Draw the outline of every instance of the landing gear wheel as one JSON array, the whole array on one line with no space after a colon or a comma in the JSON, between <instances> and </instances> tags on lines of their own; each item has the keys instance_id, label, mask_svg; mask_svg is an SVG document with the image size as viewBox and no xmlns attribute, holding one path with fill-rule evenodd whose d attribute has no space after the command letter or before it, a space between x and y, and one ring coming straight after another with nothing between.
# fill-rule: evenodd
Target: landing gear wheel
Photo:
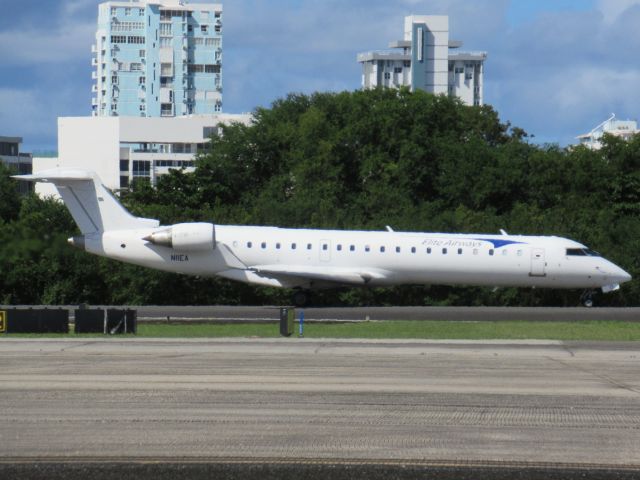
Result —
<instances>
[{"instance_id":1,"label":"landing gear wheel","mask_svg":"<svg viewBox=\"0 0 640 480\"><path fill-rule=\"evenodd\" d=\"M586 290L582 295L580 300L584 307L589 308L593 307L594 303L593 298L594 291L592 290Z\"/></svg>"},{"instance_id":2,"label":"landing gear wheel","mask_svg":"<svg viewBox=\"0 0 640 480\"><path fill-rule=\"evenodd\" d=\"M309 302L309 298L310 296L308 292L303 290L298 290L293 293L292 300L293 305L297 307L305 307Z\"/></svg>"}]
</instances>

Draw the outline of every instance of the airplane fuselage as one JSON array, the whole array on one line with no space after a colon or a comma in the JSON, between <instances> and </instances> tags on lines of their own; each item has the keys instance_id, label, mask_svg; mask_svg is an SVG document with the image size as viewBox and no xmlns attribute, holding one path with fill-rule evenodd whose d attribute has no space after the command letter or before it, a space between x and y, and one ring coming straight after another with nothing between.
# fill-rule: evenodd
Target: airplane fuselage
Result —
<instances>
[{"instance_id":1,"label":"airplane fuselage","mask_svg":"<svg viewBox=\"0 0 640 480\"><path fill-rule=\"evenodd\" d=\"M324 288L338 284L378 286L405 284L430 284L568 288L592 289L614 287L630 278L626 272L581 244L568 239L557 237L429 233L410 232L318 230L265 227L215 225L215 241L212 250L198 251L181 250L151 243L144 238L167 227L143 230L112 231L85 238L85 248L89 252L152 268L193 275L215 275L236 280L271 286L309 288Z\"/></svg>"}]
</instances>

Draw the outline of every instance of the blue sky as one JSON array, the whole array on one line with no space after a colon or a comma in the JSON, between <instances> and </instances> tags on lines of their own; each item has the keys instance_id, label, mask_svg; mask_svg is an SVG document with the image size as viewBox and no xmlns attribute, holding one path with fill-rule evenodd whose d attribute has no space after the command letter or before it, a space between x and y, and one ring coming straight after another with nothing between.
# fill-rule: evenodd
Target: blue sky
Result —
<instances>
[{"instance_id":1,"label":"blue sky","mask_svg":"<svg viewBox=\"0 0 640 480\"><path fill-rule=\"evenodd\" d=\"M401 38L405 14L449 14L452 38L463 40L467 50L486 50L485 100L497 109L502 119L527 130L539 142L567 144L615 112L621 118L636 119L640 114L640 0L323 0L231 0L224 3L224 109L228 112L249 112L257 106L265 106L290 92L337 91L359 89L361 70L355 59L357 52L385 48L389 41ZM56 150L56 117L90 114L91 53L99 0L22 0L18 2L0 0L3 12L0 23L0 134L24 137L23 151Z\"/></svg>"}]
</instances>

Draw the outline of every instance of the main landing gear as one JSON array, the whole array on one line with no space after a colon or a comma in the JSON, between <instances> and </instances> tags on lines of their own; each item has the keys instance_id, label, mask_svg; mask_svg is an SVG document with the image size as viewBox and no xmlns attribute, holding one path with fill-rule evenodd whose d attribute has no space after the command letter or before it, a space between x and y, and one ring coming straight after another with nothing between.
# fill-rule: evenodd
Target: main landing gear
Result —
<instances>
[{"instance_id":1,"label":"main landing gear","mask_svg":"<svg viewBox=\"0 0 640 480\"><path fill-rule=\"evenodd\" d=\"M596 292L596 290L589 289L584 291L580 298L580 300L583 306L589 308L593 307L594 304L593 297Z\"/></svg>"},{"instance_id":2,"label":"main landing gear","mask_svg":"<svg viewBox=\"0 0 640 480\"><path fill-rule=\"evenodd\" d=\"M294 306L299 307L303 307L307 306L310 300L310 295L309 291L305 290L296 290L292 296L292 302Z\"/></svg>"}]
</instances>

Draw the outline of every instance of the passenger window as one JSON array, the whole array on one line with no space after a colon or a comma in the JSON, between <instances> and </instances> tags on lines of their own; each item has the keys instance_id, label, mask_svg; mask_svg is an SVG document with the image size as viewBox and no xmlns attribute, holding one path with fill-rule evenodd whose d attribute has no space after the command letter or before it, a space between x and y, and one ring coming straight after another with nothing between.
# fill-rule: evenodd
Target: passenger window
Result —
<instances>
[{"instance_id":1,"label":"passenger window","mask_svg":"<svg viewBox=\"0 0 640 480\"><path fill-rule=\"evenodd\" d=\"M365 252L370 252L370 247L371 246L367 245L365 247Z\"/></svg>"},{"instance_id":2,"label":"passenger window","mask_svg":"<svg viewBox=\"0 0 640 480\"><path fill-rule=\"evenodd\" d=\"M478 249L473 249L473 255L478 255Z\"/></svg>"},{"instance_id":3,"label":"passenger window","mask_svg":"<svg viewBox=\"0 0 640 480\"><path fill-rule=\"evenodd\" d=\"M342 245L340 244L337 245L337 250L340 251L342 250Z\"/></svg>"},{"instance_id":4,"label":"passenger window","mask_svg":"<svg viewBox=\"0 0 640 480\"><path fill-rule=\"evenodd\" d=\"M309 243L307 245L307 250L311 250L312 249L312 245L313 244Z\"/></svg>"},{"instance_id":5,"label":"passenger window","mask_svg":"<svg viewBox=\"0 0 640 480\"><path fill-rule=\"evenodd\" d=\"M492 249L489 250L489 255L492 256L494 255L494 250Z\"/></svg>"},{"instance_id":6,"label":"passenger window","mask_svg":"<svg viewBox=\"0 0 640 480\"><path fill-rule=\"evenodd\" d=\"M427 248L427 251L426 249L427 254L431 254L432 253L432 249L431 248Z\"/></svg>"},{"instance_id":7,"label":"passenger window","mask_svg":"<svg viewBox=\"0 0 640 480\"><path fill-rule=\"evenodd\" d=\"M518 250L517 252L517 256L521 256L523 255L523 251L522 250Z\"/></svg>"},{"instance_id":8,"label":"passenger window","mask_svg":"<svg viewBox=\"0 0 640 480\"><path fill-rule=\"evenodd\" d=\"M323 243L322 248L324 251L328 250L328 244L324 244Z\"/></svg>"},{"instance_id":9,"label":"passenger window","mask_svg":"<svg viewBox=\"0 0 640 480\"><path fill-rule=\"evenodd\" d=\"M385 247L383 246L380 247L380 252L383 253L385 252Z\"/></svg>"},{"instance_id":10,"label":"passenger window","mask_svg":"<svg viewBox=\"0 0 640 480\"><path fill-rule=\"evenodd\" d=\"M412 247L411 249L411 253L414 253L415 255L416 251L416 247Z\"/></svg>"},{"instance_id":11,"label":"passenger window","mask_svg":"<svg viewBox=\"0 0 640 480\"><path fill-rule=\"evenodd\" d=\"M447 248L443 248L442 250L442 254L446 255L448 251Z\"/></svg>"},{"instance_id":12,"label":"passenger window","mask_svg":"<svg viewBox=\"0 0 640 480\"><path fill-rule=\"evenodd\" d=\"M296 250L297 246L296 243L292 243L291 245L291 249L294 250Z\"/></svg>"},{"instance_id":13,"label":"passenger window","mask_svg":"<svg viewBox=\"0 0 640 480\"><path fill-rule=\"evenodd\" d=\"M276 243L276 249L280 249L281 248L281 244L280 243Z\"/></svg>"},{"instance_id":14,"label":"passenger window","mask_svg":"<svg viewBox=\"0 0 640 480\"><path fill-rule=\"evenodd\" d=\"M462 247L461 249L460 247L458 250L458 255L462 255L463 251Z\"/></svg>"},{"instance_id":15,"label":"passenger window","mask_svg":"<svg viewBox=\"0 0 640 480\"><path fill-rule=\"evenodd\" d=\"M401 247L397 246L396 249L396 253L400 253L401 251Z\"/></svg>"},{"instance_id":16,"label":"passenger window","mask_svg":"<svg viewBox=\"0 0 640 480\"><path fill-rule=\"evenodd\" d=\"M351 245L350 247L350 251L355 251L355 245Z\"/></svg>"},{"instance_id":17,"label":"passenger window","mask_svg":"<svg viewBox=\"0 0 640 480\"><path fill-rule=\"evenodd\" d=\"M261 248L264 249L265 249L267 244L265 243L267 242L262 242L261 244Z\"/></svg>"},{"instance_id":18,"label":"passenger window","mask_svg":"<svg viewBox=\"0 0 640 480\"><path fill-rule=\"evenodd\" d=\"M248 241L250 242L247 242L247 248L252 248L252 242Z\"/></svg>"}]
</instances>

